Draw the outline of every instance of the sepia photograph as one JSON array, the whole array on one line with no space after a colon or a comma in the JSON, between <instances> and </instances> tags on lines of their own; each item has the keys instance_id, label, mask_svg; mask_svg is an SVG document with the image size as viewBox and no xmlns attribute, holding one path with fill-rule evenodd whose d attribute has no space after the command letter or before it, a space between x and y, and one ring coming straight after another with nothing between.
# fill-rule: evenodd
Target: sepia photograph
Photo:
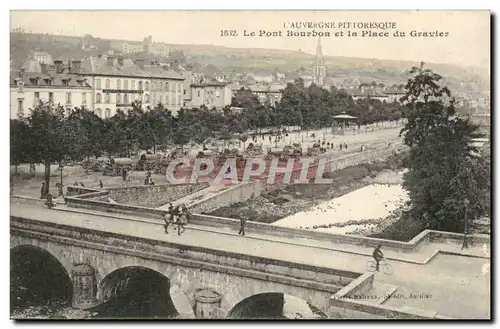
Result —
<instances>
[{"instance_id":1,"label":"sepia photograph","mask_svg":"<svg viewBox=\"0 0 500 329\"><path fill-rule=\"evenodd\" d=\"M436 11L230 10L10 10L10 320L492 320L490 255L491 245L491 12L487 10Z\"/></svg>"}]
</instances>

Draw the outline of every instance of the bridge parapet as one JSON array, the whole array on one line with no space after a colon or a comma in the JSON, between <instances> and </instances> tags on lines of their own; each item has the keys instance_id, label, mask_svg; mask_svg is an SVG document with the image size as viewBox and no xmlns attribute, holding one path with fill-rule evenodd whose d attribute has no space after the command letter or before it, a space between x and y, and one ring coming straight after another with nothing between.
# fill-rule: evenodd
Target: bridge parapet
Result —
<instances>
[{"instance_id":1,"label":"bridge parapet","mask_svg":"<svg viewBox=\"0 0 500 329\"><path fill-rule=\"evenodd\" d=\"M149 267L161 273L165 273L166 269L164 264L168 264L166 276L170 278L173 284L181 287L192 300L196 291L207 286L222 294L236 294L223 303L226 311L239 301L236 291L243 289L241 296L260 290L267 291L275 287L283 292L309 300L313 299L317 304L328 305L328 298L362 274L360 273L304 264L204 248L151 239L141 238L34 220L16 217L11 217L11 247L24 244L32 244L45 248L64 264L68 272L72 272L72 264L80 262L84 259L90 259L90 265L96 269L96 276L98 281L102 280L111 273L125 266L130 266L137 262L143 266ZM261 288L225 286L231 282L243 279L246 283L251 282ZM227 282L229 276L235 278ZM216 281L223 278L224 282ZM141 261L131 261L136 259Z\"/></svg>"}]
</instances>

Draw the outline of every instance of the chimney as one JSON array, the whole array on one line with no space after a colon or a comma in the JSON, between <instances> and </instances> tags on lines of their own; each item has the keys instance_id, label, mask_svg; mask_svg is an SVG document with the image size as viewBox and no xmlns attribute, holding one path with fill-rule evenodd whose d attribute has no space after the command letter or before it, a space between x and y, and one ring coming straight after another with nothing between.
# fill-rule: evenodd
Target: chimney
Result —
<instances>
[{"instance_id":1,"label":"chimney","mask_svg":"<svg viewBox=\"0 0 500 329\"><path fill-rule=\"evenodd\" d=\"M24 78L25 69L20 69L19 72L19 76L20 78Z\"/></svg>"},{"instance_id":2,"label":"chimney","mask_svg":"<svg viewBox=\"0 0 500 329\"><path fill-rule=\"evenodd\" d=\"M144 69L144 59L140 58L142 59L137 59L134 61L136 65L140 67L142 69Z\"/></svg>"},{"instance_id":3,"label":"chimney","mask_svg":"<svg viewBox=\"0 0 500 329\"><path fill-rule=\"evenodd\" d=\"M115 57L110 55L109 55L107 57L107 65L110 66L114 66L115 62Z\"/></svg>"},{"instance_id":4,"label":"chimney","mask_svg":"<svg viewBox=\"0 0 500 329\"><path fill-rule=\"evenodd\" d=\"M71 64L71 73L80 73L81 67L81 61L77 60L73 60Z\"/></svg>"},{"instance_id":5,"label":"chimney","mask_svg":"<svg viewBox=\"0 0 500 329\"><path fill-rule=\"evenodd\" d=\"M54 63L56 67L56 73L62 73L63 71L63 61L59 60L55 60Z\"/></svg>"}]
</instances>

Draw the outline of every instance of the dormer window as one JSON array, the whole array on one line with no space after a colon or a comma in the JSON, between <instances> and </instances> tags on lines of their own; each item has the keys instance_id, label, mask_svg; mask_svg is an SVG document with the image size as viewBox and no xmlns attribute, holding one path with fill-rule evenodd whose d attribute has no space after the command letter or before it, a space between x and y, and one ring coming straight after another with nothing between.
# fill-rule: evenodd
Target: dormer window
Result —
<instances>
[{"instance_id":1,"label":"dormer window","mask_svg":"<svg viewBox=\"0 0 500 329\"><path fill-rule=\"evenodd\" d=\"M39 85L38 84L38 78L30 78L30 83L35 86Z\"/></svg>"}]
</instances>

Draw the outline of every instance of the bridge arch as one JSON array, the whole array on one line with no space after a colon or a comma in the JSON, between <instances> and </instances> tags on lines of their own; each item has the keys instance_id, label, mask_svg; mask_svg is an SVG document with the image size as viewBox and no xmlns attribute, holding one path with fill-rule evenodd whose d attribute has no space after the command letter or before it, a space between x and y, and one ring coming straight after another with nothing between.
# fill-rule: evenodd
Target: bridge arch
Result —
<instances>
[{"instance_id":1,"label":"bridge arch","mask_svg":"<svg viewBox=\"0 0 500 329\"><path fill-rule=\"evenodd\" d=\"M135 318L149 318L153 317L162 318L194 318L194 313L192 308L185 295L179 287L171 282L170 278L161 272L145 266L127 266L114 270L103 278L99 286L98 295L99 299L102 304L92 310L101 314L102 317L131 316Z\"/></svg>"},{"instance_id":2,"label":"bridge arch","mask_svg":"<svg viewBox=\"0 0 500 329\"><path fill-rule=\"evenodd\" d=\"M265 292L249 296L238 302L227 314L227 318L234 319L318 319L327 318L326 314L309 302L295 296L278 292Z\"/></svg>"},{"instance_id":3,"label":"bridge arch","mask_svg":"<svg viewBox=\"0 0 500 329\"><path fill-rule=\"evenodd\" d=\"M50 302L55 302L67 305L71 305L74 293L72 281L69 269L59 259L46 249L30 244L18 244L10 249L10 267L11 303L12 309L19 307L23 308L32 305L46 305Z\"/></svg>"}]
</instances>

